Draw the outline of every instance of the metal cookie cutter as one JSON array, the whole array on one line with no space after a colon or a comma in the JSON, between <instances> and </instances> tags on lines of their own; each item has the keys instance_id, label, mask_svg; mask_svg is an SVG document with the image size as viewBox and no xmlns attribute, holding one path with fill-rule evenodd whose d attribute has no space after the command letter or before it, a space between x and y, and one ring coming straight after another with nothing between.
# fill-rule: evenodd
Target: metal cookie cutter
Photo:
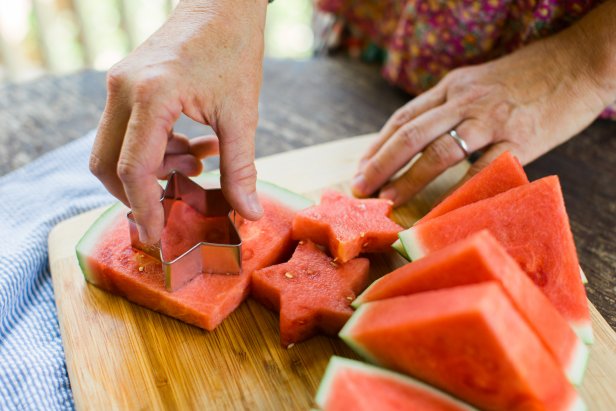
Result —
<instances>
[{"instance_id":1,"label":"metal cookie cutter","mask_svg":"<svg viewBox=\"0 0 616 411\"><path fill-rule=\"evenodd\" d=\"M173 170L168 177L168 182L160 200L164 210L165 230L160 242L151 246L140 241L136 222L131 210L127 215L132 246L151 256L161 262L165 280L165 286L168 291L175 291L202 273L213 274L239 274L241 270L241 239L235 224L235 213L224 197L221 189L205 189L181 173ZM203 232L191 221L182 220L182 216L172 212L172 208L177 201L182 201L201 215L199 219L207 230ZM170 225L176 229L173 235L165 231ZM174 254L171 246L175 245L174 249L178 249L179 243L180 255ZM186 236L177 235L179 227ZM186 250L181 249L182 244L186 243Z\"/></svg>"}]
</instances>

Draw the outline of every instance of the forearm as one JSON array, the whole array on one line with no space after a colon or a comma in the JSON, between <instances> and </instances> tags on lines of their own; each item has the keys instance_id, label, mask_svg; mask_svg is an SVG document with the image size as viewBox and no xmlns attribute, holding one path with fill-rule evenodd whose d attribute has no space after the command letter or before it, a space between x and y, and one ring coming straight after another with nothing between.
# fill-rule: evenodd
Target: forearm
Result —
<instances>
[{"instance_id":1,"label":"forearm","mask_svg":"<svg viewBox=\"0 0 616 411\"><path fill-rule=\"evenodd\" d=\"M579 69L587 75L589 79L595 83L598 95L606 106L616 101L616 0L609 0L591 11L579 21L568 29L557 35L574 55L573 61L579 65Z\"/></svg>"}]
</instances>

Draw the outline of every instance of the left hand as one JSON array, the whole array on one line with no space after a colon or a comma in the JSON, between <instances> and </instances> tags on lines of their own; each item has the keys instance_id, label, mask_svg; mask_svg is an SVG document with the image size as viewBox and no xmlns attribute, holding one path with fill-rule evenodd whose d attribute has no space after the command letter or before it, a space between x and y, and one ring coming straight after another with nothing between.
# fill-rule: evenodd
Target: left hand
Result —
<instances>
[{"instance_id":1,"label":"left hand","mask_svg":"<svg viewBox=\"0 0 616 411\"><path fill-rule=\"evenodd\" d=\"M470 152L482 150L483 154L472 166L467 177L473 175L507 149L526 164L575 135L591 123L614 98L602 91L592 70L579 60L584 60L583 47L574 30L570 29L559 35L536 42L500 59L480 65L455 69L433 88L417 97L395 112L361 160L358 172L353 181L354 195L367 196L380 189L380 197L390 199L397 205L404 203L444 171L465 158L465 153L448 132L454 129L467 144ZM421 157L399 177L389 180L421 151Z\"/></svg>"}]
</instances>

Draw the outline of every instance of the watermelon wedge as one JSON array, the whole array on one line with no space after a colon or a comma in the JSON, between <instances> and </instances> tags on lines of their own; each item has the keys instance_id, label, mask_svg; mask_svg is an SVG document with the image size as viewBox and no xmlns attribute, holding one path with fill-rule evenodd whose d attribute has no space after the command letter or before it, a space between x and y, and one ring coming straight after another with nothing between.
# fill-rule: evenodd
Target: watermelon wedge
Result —
<instances>
[{"instance_id":1,"label":"watermelon wedge","mask_svg":"<svg viewBox=\"0 0 616 411\"><path fill-rule=\"evenodd\" d=\"M543 291L556 308L570 324L583 341L591 343L593 339L590 316L584 287L580 279L580 270L573 237L571 232L558 177L551 176L509 190L495 196L462 207L414 226L400 234L400 238L410 257L414 260L461 240L478 231L488 229L529 276Z\"/></svg>"},{"instance_id":2,"label":"watermelon wedge","mask_svg":"<svg viewBox=\"0 0 616 411\"><path fill-rule=\"evenodd\" d=\"M290 252L293 245L291 237L291 222L296 211L310 204L310 200L268 183L259 182L257 188L264 206L265 216L257 222L245 220L239 228L243 243L242 247L243 269L241 275L200 275L172 294L166 290L160 263L131 247L125 207L119 203L109 208L93 225L82 238L76 248L78 260L87 281L103 289L143 306L205 329L212 330L218 325L245 299L249 290L251 273L255 270L278 262ZM216 177L204 176L201 181L213 182Z\"/></svg>"},{"instance_id":3,"label":"watermelon wedge","mask_svg":"<svg viewBox=\"0 0 616 411\"><path fill-rule=\"evenodd\" d=\"M337 261L344 262L348 261L362 253L381 252L389 251L392 243L397 239L397 233L404 229L391 220L392 205L391 201L379 199L355 199L332 190L327 190L322 195L320 204L306 209L297 214L293 222L293 238L297 240L308 239L322 245L328 246L331 253Z\"/></svg>"},{"instance_id":4,"label":"watermelon wedge","mask_svg":"<svg viewBox=\"0 0 616 411\"><path fill-rule=\"evenodd\" d=\"M449 195L415 224L419 224L423 222L447 213L468 204L491 197L509 190L509 189L530 183L519 160L514 156L510 152L506 151Z\"/></svg>"},{"instance_id":5,"label":"watermelon wedge","mask_svg":"<svg viewBox=\"0 0 616 411\"><path fill-rule=\"evenodd\" d=\"M339 334L358 353L376 364L406 373L446 391L469 403L486 410L585 410L583 402L566 378L562 370L509 300L497 282L485 282L372 302L361 305Z\"/></svg>"},{"instance_id":6,"label":"watermelon wedge","mask_svg":"<svg viewBox=\"0 0 616 411\"><path fill-rule=\"evenodd\" d=\"M322 411L396 411L407 410L430 411L470 411L474 409L449 395L410 377L360 362L340 357L333 356L329 363L316 395L315 401Z\"/></svg>"},{"instance_id":7,"label":"watermelon wedge","mask_svg":"<svg viewBox=\"0 0 616 411\"><path fill-rule=\"evenodd\" d=\"M353 312L350 303L368 284L369 259L357 258L344 263L337 263L311 241L301 241L288 262L254 271L252 278L252 296L267 307L280 313L280 333L281 345L286 347L309 338L319 331L329 335L336 335Z\"/></svg>"},{"instance_id":8,"label":"watermelon wedge","mask_svg":"<svg viewBox=\"0 0 616 411\"><path fill-rule=\"evenodd\" d=\"M572 383L581 384L587 362L589 350L542 292L527 276L488 231L484 230L474 234L463 240L445 247L414 262L403 266L377 280L352 303L356 307L367 302L457 286L492 281L499 283L511 302L556 360Z\"/></svg>"}]
</instances>

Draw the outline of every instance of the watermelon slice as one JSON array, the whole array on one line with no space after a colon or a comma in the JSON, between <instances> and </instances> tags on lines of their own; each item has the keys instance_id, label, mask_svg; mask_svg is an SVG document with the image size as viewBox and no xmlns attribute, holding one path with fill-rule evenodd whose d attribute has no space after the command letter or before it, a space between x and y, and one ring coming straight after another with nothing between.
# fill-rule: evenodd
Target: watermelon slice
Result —
<instances>
[{"instance_id":1,"label":"watermelon slice","mask_svg":"<svg viewBox=\"0 0 616 411\"><path fill-rule=\"evenodd\" d=\"M293 237L298 240L309 239L319 244L329 246L330 251L337 261L346 262L362 253L379 252L385 252L389 250L392 243L397 239L397 233L404 229L388 218L393 210L391 201L379 199L359 199L351 198L333 190L328 190L323 193L320 204L309 208L298 213L293 222Z\"/></svg>"},{"instance_id":2,"label":"watermelon slice","mask_svg":"<svg viewBox=\"0 0 616 411\"><path fill-rule=\"evenodd\" d=\"M470 411L474 409L445 393L407 376L360 362L340 357L332 356L318 390L315 401L322 411L394 411L407 410L430 411Z\"/></svg>"},{"instance_id":3,"label":"watermelon slice","mask_svg":"<svg viewBox=\"0 0 616 411\"><path fill-rule=\"evenodd\" d=\"M518 159L509 152L507 150L494 160L487 166L454 191L419 220L416 224L426 221L468 204L496 195L518 186L529 183L529 181ZM399 239L391 245L405 259L410 260L409 256L400 239Z\"/></svg>"},{"instance_id":4,"label":"watermelon slice","mask_svg":"<svg viewBox=\"0 0 616 411\"><path fill-rule=\"evenodd\" d=\"M414 260L465 238L471 234L487 228L537 285L541 288L548 298L584 341L589 343L593 340L590 316L584 287L580 279L580 270L574 242L566 212L558 177L551 176L512 189L492 197L462 207L414 226L400 234L400 238L410 256Z\"/></svg>"},{"instance_id":5,"label":"watermelon slice","mask_svg":"<svg viewBox=\"0 0 616 411\"><path fill-rule=\"evenodd\" d=\"M364 258L357 258L345 263L337 263L313 243L309 241L301 241L288 262L254 271L252 281L252 296L267 307L280 313L280 337L282 346L288 346L313 336L318 330L330 335L335 335L349 318L353 311L350 306L351 301L365 288L368 282L369 260Z\"/></svg>"},{"instance_id":6,"label":"watermelon slice","mask_svg":"<svg viewBox=\"0 0 616 411\"><path fill-rule=\"evenodd\" d=\"M572 383L580 384L583 378L589 351L585 344L579 339L565 320L535 284L527 276L488 231L484 230L469 237L435 252L413 263L407 264L386 275L375 282L352 303L357 307L362 303L434 290L494 280L500 284L512 303L560 365Z\"/></svg>"},{"instance_id":7,"label":"watermelon slice","mask_svg":"<svg viewBox=\"0 0 616 411\"><path fill-rule=\"evenodd\" d=\"M529 183L529 181L518 159L509 152L507 150L449 195L443 201L437 205L420 220L415 224L419 224L463 206L484 199L489 198L513 188Z\"/></svg>"},{"instance_id":8,"label":"watermelon slice","mask_svg":"<svg viewBox=\"0 0 616 411\"><path fill-rule=\"evenodd\" d=\"M388 299L362 304L339 334L353 349L366 358L380 365L404 372L446 391L471 404L487 410L584 410L584 404L554 359L510 302L497 282L486 282Z\"/></svg>"},{"instance_id":9,"label":"watermelon slice","mask_svg":"<svg viewBox=\"0 0 616 411\"><path fill-rule=\"evenodd\" d=\"M119 203L109 208L86 233L77 245L77 256L86 280L103 289L143 306L208 330L212 330L238 306L248 294L251 274L255 270L278 262L289 253L293 243L291 239L291 222L296 211L310 204L310 200L270 184L259 181L257 188L264 206L264 217L256 222L245 220L239 228L243 242L242 246L243 270L240 275L200 275L172 294L164 288L164 276L159 262L131 247L125 207ZM204 176L201 181L212 181L216 177Z\"/></svg>"}]
</instances>

